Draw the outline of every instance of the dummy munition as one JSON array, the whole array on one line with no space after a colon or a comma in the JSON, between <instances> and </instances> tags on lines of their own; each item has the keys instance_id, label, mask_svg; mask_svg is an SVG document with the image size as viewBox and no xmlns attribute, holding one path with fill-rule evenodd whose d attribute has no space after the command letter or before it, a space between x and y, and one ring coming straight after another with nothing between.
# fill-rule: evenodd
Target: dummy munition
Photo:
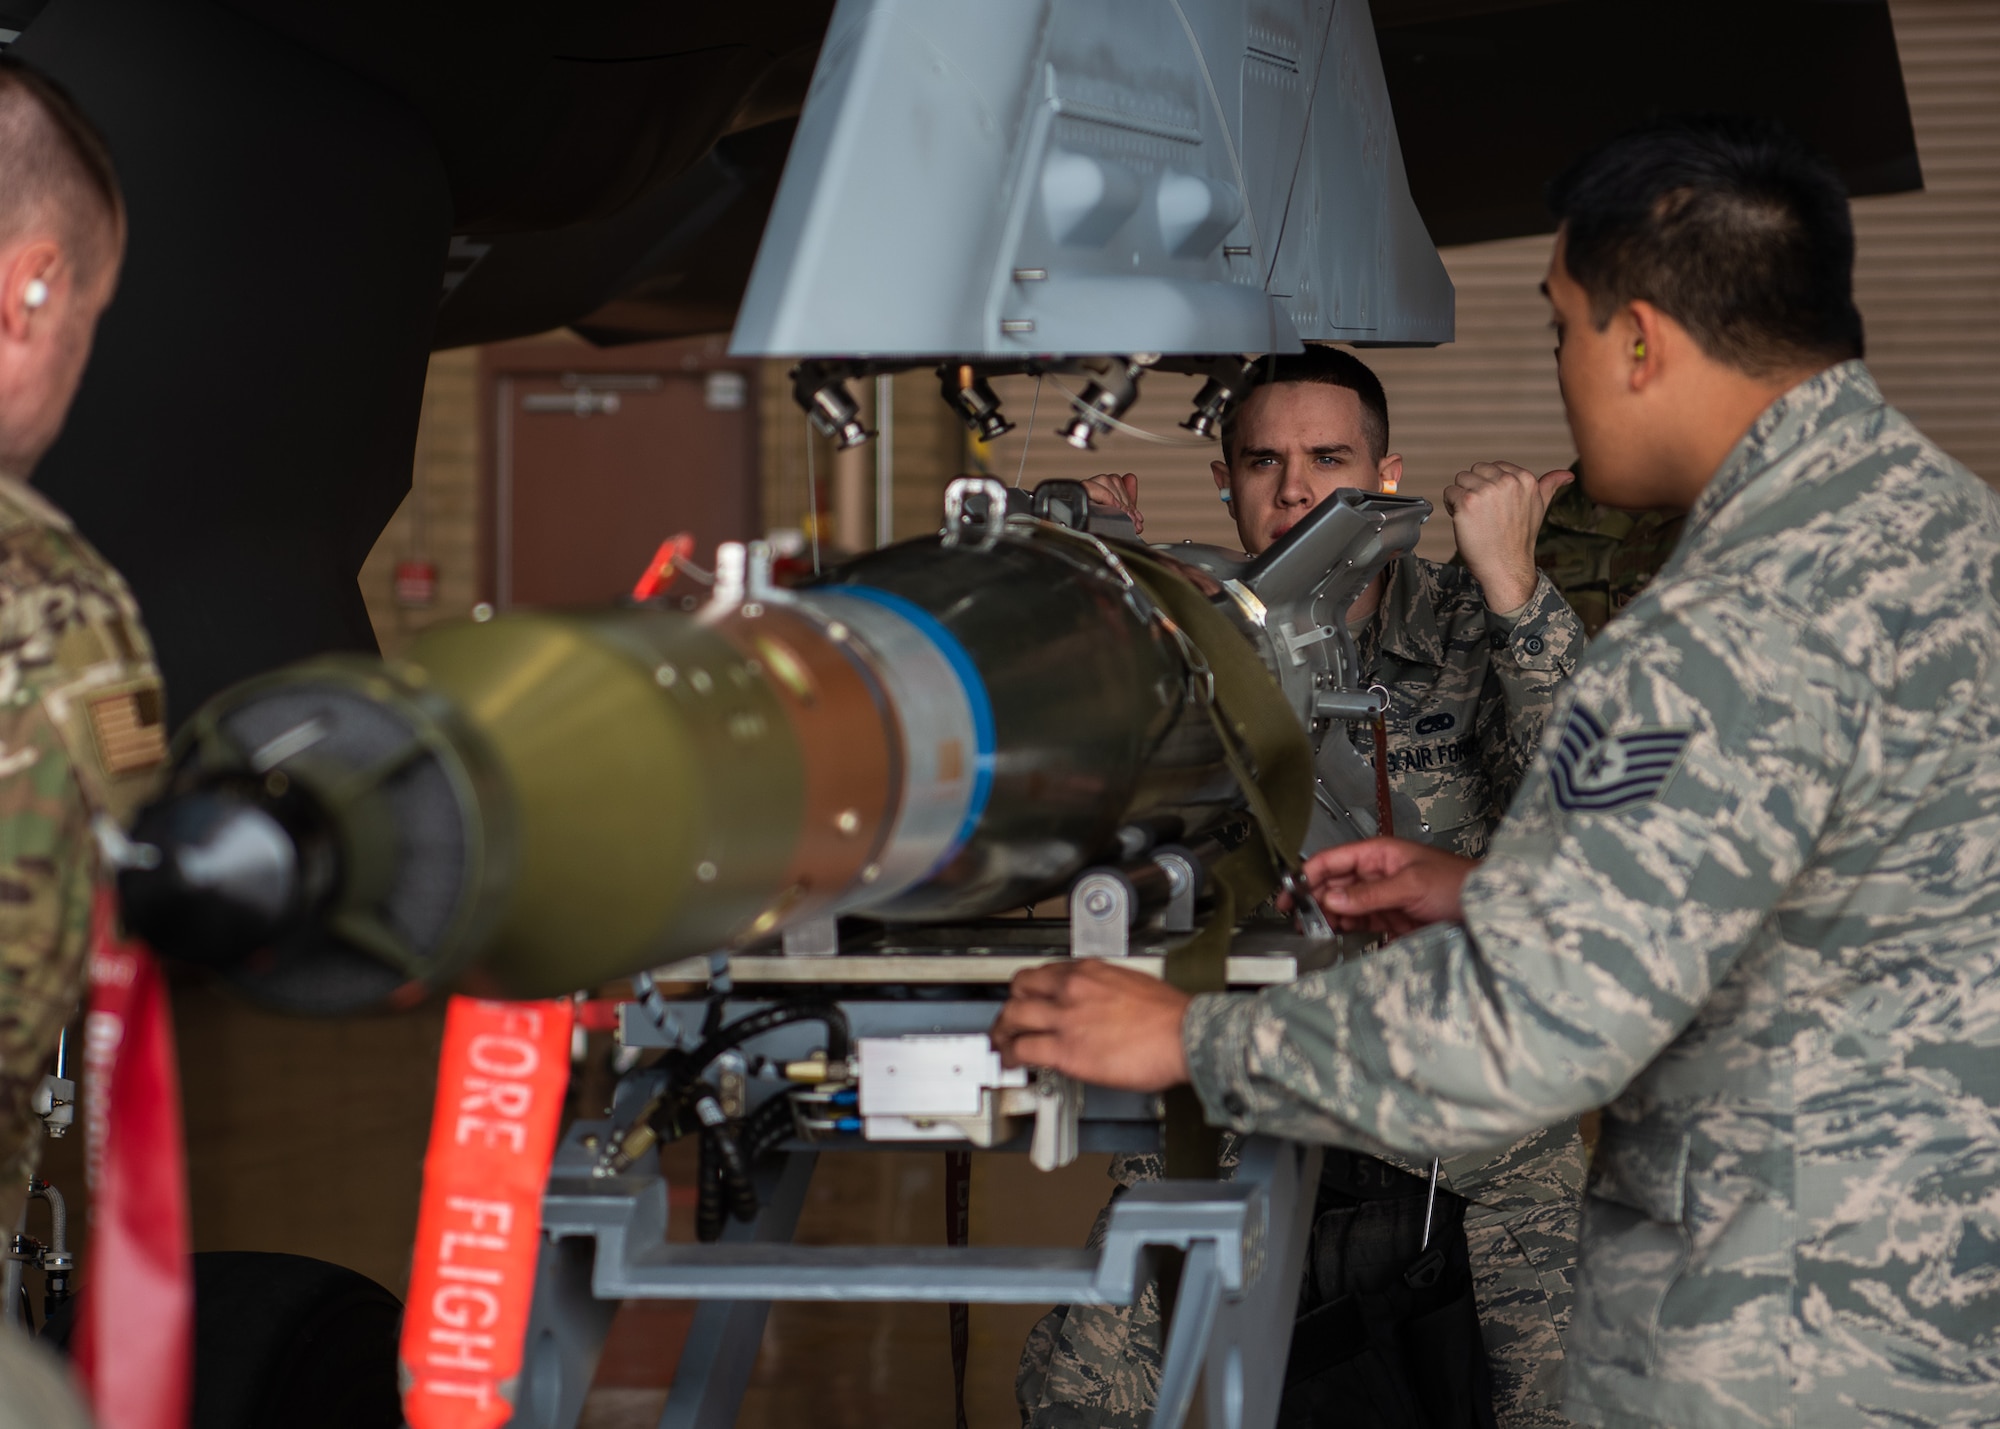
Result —
<instances>
[{"instance_id":1,"label":"dummy munition","mask_svg":"<svg viewBox=\"0 0 2000 1429\"><path fill-rule=\"evenodd\" d=\"M486 987L513 996L555 995L680 958L769 940L800 922L845 914L903 923L961 921L1021 907L1063 888L1084 867L1134 861L1156 844L1247 837L1244 790L1228 765L1211 703L1217 643L1267 647L1229 696L1287 716L1300 778L1310 779L1298 706L1265 671L1292 653L1264 636L1257 570L1297 585L1302 545L1331 542L1362 557L1317 560L1355 586L1414 540L1426 503L1344 492L1225 590L1210 574L1031 515L979 517L986 497L976 490L944 536L914 540L853 560L804 590L772 588L760 549L727 548L714 599L698 614L642 606L587 613L524 613L434 629L395 663L336 656L296 665L218 695L181 730L167 792L137 820L119 882L127 924L165 954L212 965L268 1006L338 1013L398 999L477 967Z\"/></svg>"}]
</instances>

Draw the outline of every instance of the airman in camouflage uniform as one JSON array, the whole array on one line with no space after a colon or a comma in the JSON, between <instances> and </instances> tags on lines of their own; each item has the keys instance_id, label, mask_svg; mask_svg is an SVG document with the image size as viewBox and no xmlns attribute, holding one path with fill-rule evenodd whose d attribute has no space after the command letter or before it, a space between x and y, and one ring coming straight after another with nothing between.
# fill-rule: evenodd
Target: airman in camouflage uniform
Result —
<instances>
[{"instance_id":1,"label":"airman in camouflage uniform","mask_svg":"<svg viewBox=\"0 0 2000 1429\"><path fill-rule=\"evenodd\" d=\"M1593 502L1577 482L1562 490L1550 504L1536 546L1536 564L1549 576L1591 637L1630 604L1671 556L1684 524L1683 516L1665 512L1627 512Z\"/></svg>"},{"instance_id":2,"label":"airman in camouflage uniform","mask_svg":"<svg viewBox=\"0 0 2000 1429\"><path fill-rule=\"evenodd\" d=\"M67 93L34 70L8 55L0 59L0 368L9 375L0 409L0 1234L18 1225L42 1130L30 1105L60 1034L80 1000L100 869L93 822L124 818L148 790L165 753L161 687L148 641L123 581L49 503L23 483L61 431L101 316L116 289L125 236L124 205L104 141Z\"/></svg>"},{"instance_id":3,"label":"airman in camouflage uniform","mask_svg":"<svg viewBox=\"0 0 2000 1429\"><path fill-rule=\"evenodd\" d=\"M39 1150L42 1128L30 1105L61 1031L79 1004L90 938L93 899L102 873L92 824L103 816L122 824L150 791L166 750L160 679L136 607L121 578L51 504L11 477L0 476L0 1227L16 1225Z\"/></svg>"},{"instance_id":4,"label":"airman in camouflage uniform","mask_svg":"<svg viewBox=\"0 0 2000 1429\"><path fill-rule=\"evenodd\" d=\"M6 1388L0 1399L0 1429L94 1429L94 1422L75 1394L68 1365L44 1343L28 1339L25 1335L0 1334L0 1385Z\"/></svg>"},{"instance_id":5,"label":"airman in camouflage uniform","mask_svg":"<svg viewBox=\"0 0 2000 1429\"><path fill-rule=\"evenodd\" d=\"M1231 1128L1421 1157L1491 1146L1610 1098L1586 1196L1577 1307L1568 1335L1568 1409L1589 1424L1806 1429L1822 1425L1968 1426L1993 1423L2000 1382L2000 816L2000 499L1886 405L1862 363L1848 360L1797 384L1758 417L1694 504L1674 560L1589 649L1561 696L1527 783L1460 896L1463 922L1438 922L1373 954L1257 995L1202 995L1186 1010L1181 1037L1192 1080L1212 1120Z\"/></svg>"},{"instance_id":6,"label":"airman in camouflage uniform","mask_svg":"<svg viewBox=\"0 0 2000 1429\"><path fill-rule=\"evenodd\" d=\"M1462 567L1410 557L1396 563L1381 609L1355 633L1366 677L1389 691L1387 752L1393 785L1416 803L1423 820L1422 841L1474 858L1481 855L1534 757L1558 688L1576 667L1585 638L1547 576L1540 577L1527 607L1504 617L1487 610L1476 580ZM1501 1429L1560 1427L1561 1333L1569 1319L1584 1159L1575 1118L1526 1136L1496 1158L1482 1152L1445 1160L1441 1183L1470 1200L1465 1222L1481 1325ZM1427 1162L1391 1156L1390 1161L1415 1174L1428 1174ZM1354 725L1355 740L1372 759L1372 734Z\"/></svg>"},{"instance_id":7,"label":"airman in camouflage uniform","mask_svg":"<svg viewBox=\"0 0 2000 1429\"><path fill-rule=\"evenodd\" d=\"M1464 568L1409 556L1395 563L1375 615L1353 627L1366 680L1388 688L1387 749L1393 786L1417 805L1425 828L1409 834L1460 854L1479 856L1533 759L1558 686L1573 670L1585 640L1579 624L1545 575L1524 607L1501 616L1487 609L1478 581ZM1493 1377L1493 1399L1502 1429L1540 1429L1569 1423L1560 1415L1561 1331L1569 1319L1584 1159L1574 1116L1551 1128L1534 1130L1498 1156L1485 1151L1446 1160L1439 1184L1469 1200L1465 1223L1482 1335ZM1134 1307L1059 1306L1037 1326L1024 1353L1016 1391L1029 1429L1078 1425L1136 1429L1150 1420L1164 1354L1156 1286L1148 1285ZM1165 1174L1157 1154L1114 1157L1110 1173L1121 1188ZM1428 1159L1388 1158L1407 1172L1428 1177ZM1355 725L1353 737L1365 758L1373 759L1372 731ZM1108 1225L1108 1207L1092 1230L1094 1247Z\"/></svg>"}]
</instances>

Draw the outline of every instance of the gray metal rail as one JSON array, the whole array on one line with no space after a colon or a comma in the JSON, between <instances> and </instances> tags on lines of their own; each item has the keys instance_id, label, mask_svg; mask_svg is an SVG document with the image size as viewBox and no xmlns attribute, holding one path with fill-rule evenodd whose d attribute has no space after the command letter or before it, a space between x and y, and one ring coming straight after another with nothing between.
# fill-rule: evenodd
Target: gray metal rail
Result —
<instances>
[{"instance_id":1,"label":"gray metal rail","mask_svg":"<svg viewBox=\"0 0 2000 1429\"><path fill-rule=\"evenodd\" d=\"M734 1423L773 1301L1047 1303L1130 1304L1164 1249L1186 1252L1166 1350L1156 1426L1175 1429L1184 1421L1199 1382L1205 1389L1207 1422L1217 1429L1269 1429L1276 1416L1320 1155L1315 1149L1261 1139L1249 1143L1235 1179L1227 1182L1165 1182L1135 1187L1114 1204L1103 1246L1095 1251L1031 1247L799 1246L790 1242L819 1153L803 1149L783 1156L760 1177L761 1214L750 1224L731 1223L722 1241L709 1245L667 1244L667 1185L650 1162L621 1177L590 1176L606 1122L572 1125L559 1150L544 1205L543 1246L515 1423L523 1429L573 1429L617 1304L626 1299L701 1300L660 1425L662 1429L724 1429Z\"/></svg>"}]
</instances>

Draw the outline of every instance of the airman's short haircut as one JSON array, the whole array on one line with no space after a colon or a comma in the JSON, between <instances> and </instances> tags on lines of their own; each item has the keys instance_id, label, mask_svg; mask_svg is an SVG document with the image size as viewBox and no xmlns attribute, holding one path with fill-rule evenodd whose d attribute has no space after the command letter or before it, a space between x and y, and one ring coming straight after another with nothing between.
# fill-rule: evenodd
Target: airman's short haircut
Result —
<instances>
[{"instance_id":1,"label":"airman's short haircut","mask_svg":"<svg viewBox=\"0 0 2000 1429\"><path fill-rule=\"evenodd\" d=\"M1690 116L1651 121L1585 155L1550 185L1549 205L1563 226L1563 267L1588 295L1600 329L1627 302L1645 300L1685 328L1707 356L1759 378L1862 356L1864 324L1851 294L1855 244L1846 188L1835 167L1773 121L1739 116Z\"/></svg>"},{"instance_id":2,"label":"airman's short haircut","mask_svg":"<svg viewBox=\"0 0 2000 1429\"><path fill-rule=\"evenodd\" d=\"M107 146L96 128L61 85L11 56L0 56L0 243L10 242L39 225L51 229L80 276L86 279L114 257L124 214L122 195Z\"/></svg>"},{"instance_id":3,"label":"airman's short haircut","mask_svg":"<svg viewBox=\"0 0 2000 1429\"><path fill-rule=\"evenodd\" d=\"M1363 362L1345 349L1323 345L1309 345L1301 353L1272 355L1259 363L1255 388L1281 383L1311 383L1353 390L1362 408L1363 430L1371 461L1379 463L1389 450L1389 417L1386 395L1378 376ZM1226 411L1220 435L1225 463L1233 463L1236 450L1237 417L1242 405L1240 400Z\"/></svg>"}]
</instances>

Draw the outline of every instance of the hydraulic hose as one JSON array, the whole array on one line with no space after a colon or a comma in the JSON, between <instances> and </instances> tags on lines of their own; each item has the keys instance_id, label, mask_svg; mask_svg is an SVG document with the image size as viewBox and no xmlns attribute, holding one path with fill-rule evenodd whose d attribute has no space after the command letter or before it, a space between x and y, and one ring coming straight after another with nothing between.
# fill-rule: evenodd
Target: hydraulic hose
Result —
<instances>
[{"instance_id":1,"label":"hydraulic hose","mask_svg":"<svg viewBox=\"0 0 2000 1429\"><path fill-rule=\"evenodd\" d=\"M830 1061L845 1059L849 1054L851 1038L847 1019L838 1006L830 1002L796 1002L776 1005L745 1016L708 1035L687 1059L697 1074L703 1072L716 1057L763 1033L800 1021L821 1021L827 1028L827 1056Z\"/></svg>"},{"instance_id":2,"label":"hydraulic hose","mask_svg":"<svg viewBox=\"0 0 2000 1429\"><path fill-rule=\"evenodd\" d=\"M710 1145L710 1139L705 1135L701 1138L697 1172L696 1234L699 1241L709 1244L719 1239L724 1228L726 1214L719 1167Z\"/></svg>"},{"instance_id":3,"label":"hydraulic hose","mask_svg":"<svg viewBox=\"0 0 2000 1429\"><path fill-rule=\"evenodd\" d=\"M45 1199L50 1206L52 1225L50 1250L60 1253L67 1253L67 1210L65 1198L57 1188L45 1181L36 1181L31 1188L31 1198Z\"/></svg>"},{"instance_id":4,"label":"hydraulic hose","mask_svg":"<svg viewBox=\"0 0 2000 1429\"><path fill-rule=\"evenodd\" d=\"M753 1164L794 1132L794 1122L789 1092L781 1092L768 1100L748 1117L743 1136L743 1143Z\"/></svg>"},{"instance_id":5,"label":"hydraulic hose","mask_svg":"<svg viewBox=\"0 0 2000 1429\"><path fill-rule=\"evenodd\" d=\"M850 1027L842 1010L831 1002L811 1001L776 1005L748 1015L710 1032L692 1052L663 1059L677 1064L677 1079L693 1078L683 1097L663 1096L662 1107L678 1104L691 1109L701 1126L696 1225L698 1239L709 1242L721 1237L726 1215L746 1222L755 1218L759 1205L751 1172L755 1162L790 1132L792 1122L788 1097L782 1093L768 1101L741 1124L725 1116L713 1086L700 1078L717 1057L762 1034L800 1021L820 1021L827 1029L826 1055L831 1062L848 1058L851 1045Z\"/></svg>"},{"instance_id":6,"label":"hydraulic hose","mask_svg":"<svg viewBox=\"0 0 2000 1429\"><path fill-rule=\"evenodd\" d=\"M707 1083L697 1085L692 1105L702 1128L698 1169L699 1183L697 1229L698 1237L709 1242L720 1237L724 1210L740 1222L754 1220L759 1208L749 1164L734 1123L723 1113L716 1093Z\"/></svg>"}]
</instances>

